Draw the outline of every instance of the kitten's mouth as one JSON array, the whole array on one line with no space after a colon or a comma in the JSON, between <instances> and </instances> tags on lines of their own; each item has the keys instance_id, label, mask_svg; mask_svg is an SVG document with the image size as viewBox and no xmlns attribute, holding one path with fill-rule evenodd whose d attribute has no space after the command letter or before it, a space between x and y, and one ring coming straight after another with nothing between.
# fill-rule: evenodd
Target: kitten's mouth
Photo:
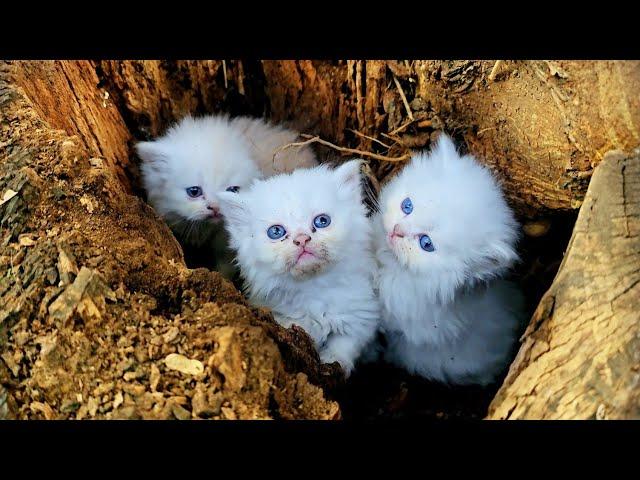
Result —
<instances>
[{"instance_id":1,"label":"kitten's mouth","mask_svg":"<svg viewBox=\"0 0 640 480\"><path fill-rule=\"evenodd\" d=\"M388 242L391 247L395 246L395 243L400 239L404 238L404 235L399 233L394 230L393 232L388 233L387 238Z\"/></svg>"},{"instance_id":2,"label":"kitten's mouth","mask_svg":"<svg viewBox=\"0 0 640 480\"><path fill-rule=\"evenodd\" d=\"M296 260L296 264L302 261L309 260L316 257L314 253L310 251L303 248L299 253Z\"/></svg>"},{"instance_id":3,"label":"kitten's mouth","mask_svg":"<svg viewBox=\"0 0 640 480\"><path fill-rule=\"evenodd\" d=\"M211 223L218 223L222 221L223 219L223 215L219 213L212 213L205 219Z\"/></svg>"},{"instance_id":4,"label":"kitten's mouth","mask_svg":"<svg viewBox=\"0 0 640 480\"><path fill-rule=\"evenodd\" d=\"M289 269L290 272L294 278L302 278L311 276L317 274L324 268L325 262L313 252L304 249L298 252L296 260Z\"/></svg>"},{"instance_id":5,"label":"kitten's mouth","mask_svg":"<svg viewBox=\"0 0 640 480\"><path fill-rule=\"evenodd\" d=\"M398 261L402 263L403 261L403 254L401 253L404 249L405 245L403 241L405 239L405 235L394 232L388 233L386 238L387 240L388 247L391 252Z\"/></svg>"}]
</instances>

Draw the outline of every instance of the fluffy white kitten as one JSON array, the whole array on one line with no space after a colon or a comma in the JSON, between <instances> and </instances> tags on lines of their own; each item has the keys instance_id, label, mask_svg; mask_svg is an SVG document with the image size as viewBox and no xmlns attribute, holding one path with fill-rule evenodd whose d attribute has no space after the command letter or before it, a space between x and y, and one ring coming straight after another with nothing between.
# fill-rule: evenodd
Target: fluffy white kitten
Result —
<instances>
[{"instance_id":1,"label":"fluffy white kitten","mask_svg":"<svg viewBox=\"0 0 640 480\"><path fill-rule=\"evenodd\" d=\"M360 161L349 161L333 170L324 165L274 176L262 181L256 181L251 187L236 194L220 193L221 205L233 249L237 251L237 258L250 301L255 305L271 307L276 320L285 327L295 324L303 328L314 340L322 361L326 363L338 361L348 376L363 348L375 335L380 313L379 303L373 290L373 278L376 266L371 247L372 237L371 225L362 198L360 183Z\"/></svg>"},{"instance_id":2,"label":"fluffy white kitten","mask_svg":"<svg viewBox=\"0 0 640 480\"><path fill-rule=\"evenodd\" d=\"M478 163L470 156L460 156L450 138L442 135L430 153L417 154L403 170L382 189L379 201L380 211L375 217L376 256L379 263L377 282L383 311L382 328L389 340L385 358L415 374L434 380L455 384L490 384L507 364L522 318L523 299L519 289L500 278L518 258L514 245L518 237L518 226L513 214L503 197L500 186L489 170Z\"/></svg>"},{"instance_id":3,"label":"fluffy white kitten","mask_svg":"<svg viewBox=\"0 0 640 480\"><path fill-rule=\"evenodd\" d=\"M136 150L142 160L141 171L149 202L157 211L187 243L202 244L216 231L211 227L222 220L219 204L218 193L225 191L237 191L248 186L253 179L271 175L278 171L289 171L297 167L309 167L317 164L314 153L307 147L293 147L278 152L274 163L273 156L280 146L297 141L298 134L294 131L270 124L261 119L246 117L229 118L225 115L210 115L198 118L187 116L174 125L161 137L153 141L137 143Z\"/></svg>"},{"instance_id":4,"label":"fluffy white kitten","mask_svg":"<svg viewBox=\"0 0 640 480\"><path fill-rule=\"evenodd\" d=\"M248 141L250 145L252 156L256 161L260 170L265 177L280 173L286 173L298 168L305 168L312 167L318 164L315 154L309 146L281 148L285 145L298 142L299 133L283 126L268 123L261 119L243 116L230 120L231 126L241 132Z\"/></svg>"}]
</instances>

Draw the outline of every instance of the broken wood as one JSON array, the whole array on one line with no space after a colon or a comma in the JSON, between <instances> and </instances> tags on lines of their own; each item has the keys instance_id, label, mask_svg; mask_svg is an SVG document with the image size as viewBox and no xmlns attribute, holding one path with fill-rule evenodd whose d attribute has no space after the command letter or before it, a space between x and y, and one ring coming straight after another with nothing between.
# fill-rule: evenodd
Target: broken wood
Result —
<instances>
[{"instance_id":1,"label":"broken wood","mask_svg":"<svg viewBox=\"0 0 640 480\"><path fill-rule=\"evenodd\" d=\"M617 151L607 154L594 173L562 264L551 287L542 299L522 339L522 345L502 386L490 406L488 419L640 419L640 277L640 151L630 156Z\"/></svg>"}]
</instances>

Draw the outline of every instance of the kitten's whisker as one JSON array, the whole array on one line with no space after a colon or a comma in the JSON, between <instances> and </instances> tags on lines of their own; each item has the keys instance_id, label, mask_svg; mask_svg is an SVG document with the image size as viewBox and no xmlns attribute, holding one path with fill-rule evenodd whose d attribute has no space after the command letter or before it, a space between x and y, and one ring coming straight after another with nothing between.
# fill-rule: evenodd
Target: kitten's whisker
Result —
<instances>
[{"instance_id":1,"label":"kitten's whisker","mask_svg":"<svg viewBox=\"0 0 640 480\"><path fill-rule=\"evenodd\" d=\"M198 236L195 234L197 234L201 227L200 222L194 220L190 220L189 227L189 234L192 238Z\"/></svg>"}]
</instances>

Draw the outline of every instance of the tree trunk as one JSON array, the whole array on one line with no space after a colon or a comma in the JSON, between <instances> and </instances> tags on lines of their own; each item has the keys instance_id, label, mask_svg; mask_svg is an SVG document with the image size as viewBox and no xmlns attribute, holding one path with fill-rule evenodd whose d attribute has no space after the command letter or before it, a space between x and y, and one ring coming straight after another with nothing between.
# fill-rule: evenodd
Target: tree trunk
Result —
<instances>
[{"instance_id":1,"label":"tree trunk","mask_svg":"<svg viewBox=\"0 0 640 480\"><path fill-rule=\"evenodd\" d=\"M281 329L266 311L250 308L234 287L213 271L187 268L182 250L166 226L137 195L142 195L132 142L161 134L169 124L187 113L225 112L269 117L344 148L361 151L344 155L367 157L374 186L402 167L410 150L427 148L442 130L452 134L463 149L475 154L501 176L508 199L523 220L576 211L583 202L592 173L609 149L633 150L640 142L640 62L342 61L215 61L66 61L0 62L0 418L339 418L340 410L331 393L343 380L335 367L320 365L309 338L301 329ZM491 418L530 416L593 416L589 397L606 417L638 416L630 367L637 329L628 318L639 303L631 262L637 239L637 171L629 157L622 184L614 182L619 201L589 193L561 273L537 311L506 382L492 405ZM579 257L575 246L591 238L578 232L596 228L600 239ZM575 286L597 272L607 281L580 293ZM567 349L579 339L586 350L567 362ZM595 216L604 204L622 210L611 217ZM591 190L603 183L610 165L605 163ZM607 265L597 253L608 252L622 252ZM564 387L555 372L576 376ZM564 395L562 403L548 404L553 395ZM565 272L574 272L573 284L564 283ZM575 374L574 363L594 378ZM337 151L317 145L321 156ZM619 230L598 227L606 219Z\"/></svg>"},{"instance_id":2,"label":"tree trunk","mask_svg":"<svg viewBox=\"0 0 640 480\"><path fill-rule=\"evenodd\" d=\"M640 250L640 150L632 157L616 151L607 154L594 173L563 262L551 287L542 299L522 339L522 345L505 381L489 408L489 419L617 419L640 418Z\"/></svg>"}]
</instances>

